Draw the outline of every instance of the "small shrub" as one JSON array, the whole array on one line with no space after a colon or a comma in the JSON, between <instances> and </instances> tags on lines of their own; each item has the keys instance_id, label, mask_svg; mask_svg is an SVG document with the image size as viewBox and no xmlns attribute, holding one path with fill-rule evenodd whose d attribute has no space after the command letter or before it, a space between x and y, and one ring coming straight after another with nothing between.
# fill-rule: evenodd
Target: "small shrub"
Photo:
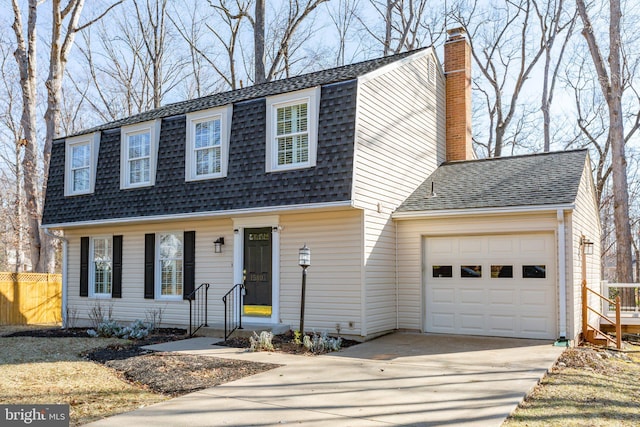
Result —
<instances>
[{"instance_id":1,"label":"small shrub","mask_svg":"<svg viewBox=\"0 0 640 427\"><path fill-rule=\"evenodd\" d=\"M65 327L68 328L74 328L76 327L79 315L78 309L77 307L67 306L66 311L66 323Z\"/></svg>"},{"instance_id":2,"label":"small shrub","mask_svg":"<svg viewBox=\"0 0 640 427\"><path fill-rule=\"evenodd\" d=\"M152 329L151 325L140 320L136 320L128 326L123 327L115 321L106 318L101 321L96 328L87 330L87 334L92 337L115 337L125 339L141 339L147 336Z\"/></svg>"},{"instance_id":3,"label":"small shrub","mask_svg":"<svg viewBox=\"0 0 640 427\"><path fill-rule=\"evenodd\" d=\"M258 351L274 351L274 347L272 343L273 333L268 331L262 331L259 336L254 330L253 336L249 338L250 344L249 351L253 352Z\"/></svg>"},{"instance_id":4,"label":"small shrub","mask_svg":"<svg viewBox=\"0 0 640 427\"><path fill-rule=\"evenodd\" d=\"M294 330L296 331L293 331L294 336L293 343L297 345L302 345L303 343L301 337L302 339L302 333L298 330Z\"/></svg>"},{"instance_id":5,"label":"small shrub","mask_svg":"<svg viewBox=\"0 0 640 427\"><path fill-rule=\"evenodd\" d=\"M113 305L108 305L107 307L103 307L100 302L96 302L89 312L88 315L91 321L93 328L97 329L101 323L102 323L106 320L111 321L113 317Z\"/></svg>"},{"instance_id":6,"label":"small shrub","mask_svg":"<svg viewBox=\"0 0 640 427\"><path fill-rule=\"evenodd\" d=\"M146 310L145 315L145 319L147 323L151 325L151 329L159 328L162 322L163 315L166 308L159 308L150 309Z\"/></svg>"},{"instance_id":7,"label":"small shrub","mask_svg":"<svg viewBox=\"0 0 640 427\"><path fill-rule=\"evenodd\" d=\"M342 338L338 337L338 338L329 337L325 331L320 334L316 334L315 331L312 336L305 335L303 339L303 345L310 351L314 353L321 353L334 351L338 351L341 347L342 342Z\"/></svg>"}]
</instances>

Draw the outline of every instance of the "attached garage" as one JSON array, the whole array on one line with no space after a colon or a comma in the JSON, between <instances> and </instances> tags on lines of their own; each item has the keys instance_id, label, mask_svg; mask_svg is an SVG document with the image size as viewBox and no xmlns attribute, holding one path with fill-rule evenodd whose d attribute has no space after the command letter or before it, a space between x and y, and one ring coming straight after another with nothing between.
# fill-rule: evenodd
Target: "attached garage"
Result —
<instances>
[{"instance_id":1,"label":"attached garage","mask_svg":"<svg viewBox=\"0 0 640 427\"><path fill-rule=\"evenodd\" d=\"M530 338L554 339L557 335L557 298L555 245L553 233L540 234L529 233L521 234L428 237L424 239L425 291L426 321L425 330L429 332Z\"/></svg>"},{"instance_id":2,"label":"attached garage","mask_svg":"<svg viewBox=\"0 0 640 427\"><path fill-rule=\"evenodd\" d=\"M600 227L589 158L585 150L443 163L393 214L397 232L397 286L398 328L423 332L539 339L575 339L581 331L581 275L580 240L584 237L596 242L594 253L587 261L587 282L597 288L600 278L599 253Z\"/></svg>"}]
</instances>

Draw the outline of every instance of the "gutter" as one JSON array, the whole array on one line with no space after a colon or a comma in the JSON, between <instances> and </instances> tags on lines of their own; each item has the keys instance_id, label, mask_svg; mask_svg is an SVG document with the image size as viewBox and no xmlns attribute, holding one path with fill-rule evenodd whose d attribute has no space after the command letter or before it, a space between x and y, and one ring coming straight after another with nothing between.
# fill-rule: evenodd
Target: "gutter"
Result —
<instances>
[{"instance_id":1,"label":"gutter","mask_svg":"<svg viewBox=\"0 0 640 427\"><path fill-rule=\"evenodd\" d=\"M56 234L51 233L47 227L43 227L44 234L55 239L61 240L63 244L62 265L62 295L61 308L62 328L67 328L67 299L68 283L67 276L68 254L68 239L62 236L54 235Z\"/></svg>"},{"instance_id":2,"label":"gutter","mask_svg":"<svg viewBox=\"0 0 640 427\"><path fill-rule=\"evenodd\" d=\"M229 218L237 216L267 214L273 214L279 212L296 212L302 210L307 211L312 210L317 211L350 208L355 207L351 199L345 201L303 204L299 205L293 205L275 206L260 208L252 208L231 210L196 212L150 216L143 216L123 218L102 219L78 222L69 222L49 224L42 228L59 229L111 225L123 225L145 223L162 222L172 220L220 218L222 217ZM59 238L59 236L53 236Z\"/></svg>"},{"instance_id":3,"label":"gutter","mask_svg":"<svg viewBox=\"0 0 640 427\"><path fill-rule=\"evenodd\" d=\"M422 210L420 211L396 211L391 217L397 220L418 219L428 217L445 217L469 215L515 214L520 213L545 212L555 212L558 210L574 210L575 204L563 204L559 205L548 205L526 206L500 207L471 208L461 209Z\"/></svg>"}]
</instances>

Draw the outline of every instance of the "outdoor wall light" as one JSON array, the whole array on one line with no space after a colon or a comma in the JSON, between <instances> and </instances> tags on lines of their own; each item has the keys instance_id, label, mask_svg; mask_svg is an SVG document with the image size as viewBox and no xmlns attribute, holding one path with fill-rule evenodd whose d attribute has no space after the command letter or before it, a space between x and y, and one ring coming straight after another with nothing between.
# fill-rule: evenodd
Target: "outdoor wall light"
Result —
<instances>
[{"instance_id":1,"label":"outdoor wall light","mask_svg":"<svg viewBox=\"0 0 640 427\"><path fill-rule=\"evenodd\" d=\"M304 269L305 269L311 265L310 256L310 249L306 246L306 242L303 247L299 249L299 265Z\"/></svg>"},{"instance_id":2,"label":"outdoor wall light","mask_svg":"<svg viewBox=\"0 0 640 427\"><path fill-rule=\"evenodd\" d=\"M214 241L214 252L217 253L222 253L222 247L225 243L224 241L224 237L219 237L218 239Z\"/></svg>"},{"instance_id":3,"label":"outdoor wall light","mask_svg":"<svg viewBox=\"0 0 640 427\"><path fill-rule=\"evenodd\" d=\"M300 326L299 331L304 337L304 320L305 304L306 282L306 276L307 268L311 265L310 256L310 250L305 243L303 247L299 249L299 265L303 268L302 277L301 299L301 303Z\"/></svg>"},{"instance_id":4,"label":"outdoor wall light","mask_svg":"<svg viewBox=\"0 0 640 427\"><path fill-rule=\"evenodd\" d=\"M585 255L592 255L593 251L594 243L588 239L583 235L580 240L580 245L581 245Z\"/></svg>"}]
</instances>

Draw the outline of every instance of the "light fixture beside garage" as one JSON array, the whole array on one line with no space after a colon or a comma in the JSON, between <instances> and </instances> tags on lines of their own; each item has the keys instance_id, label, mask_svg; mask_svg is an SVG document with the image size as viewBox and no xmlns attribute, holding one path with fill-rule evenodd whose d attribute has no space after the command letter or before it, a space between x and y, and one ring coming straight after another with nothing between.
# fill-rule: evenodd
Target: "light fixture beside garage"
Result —
<instances>
[{"instance_id":1,"label":"light fixture beside garage","mask_svg":"<svg viewBox=\"0 0 640 427\"><path fill-rule=\"evenodd\" d=\"M583 235L582 235L580 239L580 245L582 250L585 255L592 255L593 251L594 243Z\"/></svg>"}]
</instances>

